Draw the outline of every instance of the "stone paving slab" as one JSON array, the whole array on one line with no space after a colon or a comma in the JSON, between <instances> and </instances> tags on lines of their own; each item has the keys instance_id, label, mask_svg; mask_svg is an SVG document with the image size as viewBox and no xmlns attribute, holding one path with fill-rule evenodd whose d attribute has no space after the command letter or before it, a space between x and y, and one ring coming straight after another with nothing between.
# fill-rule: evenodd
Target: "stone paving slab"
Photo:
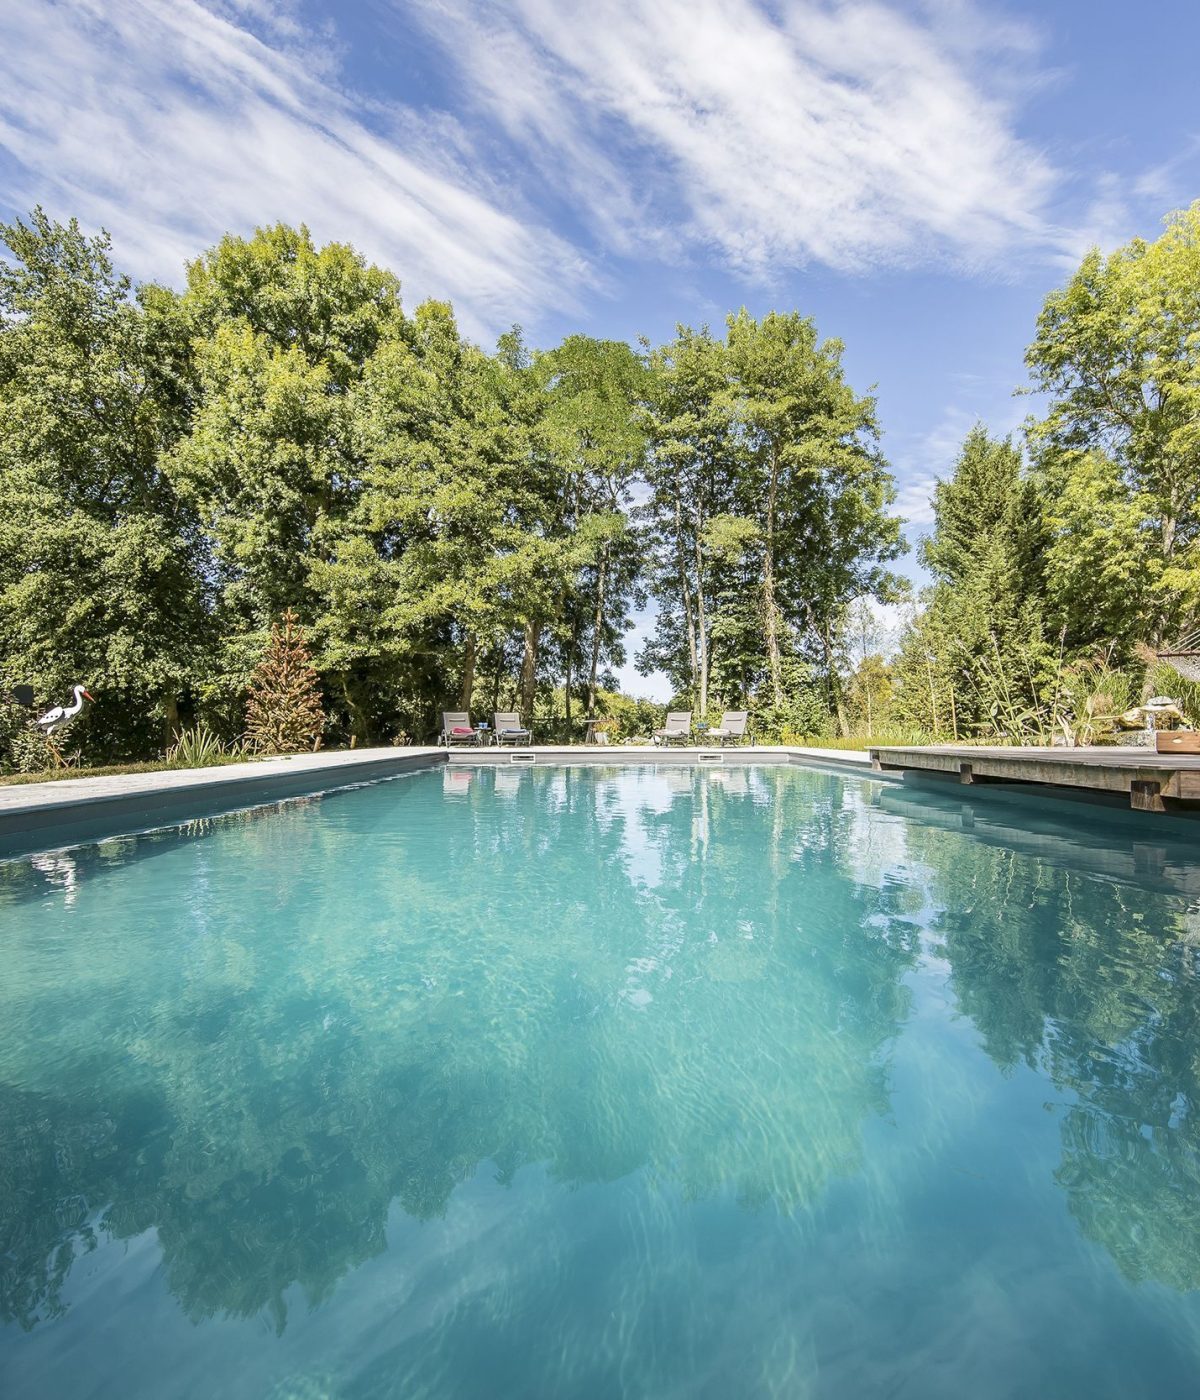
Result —
<instances>
[{"instance_id":1,"label":"stone paving slab","mask_svg":"<svg viewBox=\"0 0 1200 1400\"><path fill-rule=\"evenodd\" d=\"M539 762L550 764L555 762L606 761L617 765L622 762L691 761L721 755L725 760L739 763L770 762L784 763L804 759L834 764L844 768L871 769L871 758L869 752L783 745L730 746L723 749L711 746L660 745L577 745L485 746L461 745L450 750L450 761L455 764L464 763L490 764L531 755Z\"/></svg>"},{"instance_id":2,"label":"stone paving slab","mask_svg":"<svg viewBox=\"0 0 1200 1400\"><path fill-rule=\"evenodd\" d=\"M0 785L0 858L60 844L71 844L123 831L176 823L200 814L258 804L400 774L443 763L492 765L518 758L548 764L577 762L610 764L655 762L700 764L718 751L684 747L597 745L525 749L413 747L363 749L281 757L212 767L64 779L32 784ZM774 763L807 761L869 774L869 754L778 746L726 749L720 761Z\"/></svg>"},{"instance_id":3,"label":"stone paving slab","mask_svg":"<svg viewBox=\"0 0 1200 1400\"><path fill-rule=\"evenodd\" d=\"M345 777L343 769L382 768L406 757L436 760L446 752L437 748L402 748L389 747L295 755L210 767L67 779L30 784L0 784L0 815L100 802L142 794L185 791L201 787L221 788L246 782L266 782L275 777L314 774Z\"/></svg>"},{"instance_id":4,"label":"stone paving slab","mask_svg":"<svg viewBox=\"0 0 1200 1400\"><path fill-rule=\"evenodd\" d=\"M279 775L319 774L337 778L345 768L386 767L403 758L436 760L447 758L447 749L432 746L401 748L394 747L331 751L201 768L74 778L28 784L0 784L0 814L97 802L120 797L246 782L264 782ZM811 758L869 768L871 759L868 752L792 746L744 746L722 750L693 746L573 745L524 748L460 747L449 751L456 759L530 752L547 761L555 757L585 756L610 759L615 762L718 752L750 762L755 755Z\"/></svg>"}]
</instances>

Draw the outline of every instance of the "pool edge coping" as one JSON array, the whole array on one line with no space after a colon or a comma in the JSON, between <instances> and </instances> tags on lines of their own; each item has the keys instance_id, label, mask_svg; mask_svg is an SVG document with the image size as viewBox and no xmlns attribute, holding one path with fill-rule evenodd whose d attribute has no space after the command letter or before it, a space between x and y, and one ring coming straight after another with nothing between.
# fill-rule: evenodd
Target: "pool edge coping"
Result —
<instances>
[{"instance_id":1,"label":"pool edge coping","mask_svg":"<svg viewBox=\"0 0 1200 1400\"><path fill-rule=\"evenodd\" d=\"M0 787L0 859L52 847L66 835L72 843L100 838L103 827L115 834L161 819L162 826L182 821L206 809L257 806L294 796L334 790L448 764L478 766L643 766L648 763L698 767L716 766L799 765L875 781L894 782L894 776L872 773L867 753L844 757L834 751L775 745L730 750L619 746L550 746L520 750L476 749L449 750L438 747L371 749L286 757L211 768L171 770ZM13 842L26 846L23 851L5 849Z\"/></svg>"}]
</instances>

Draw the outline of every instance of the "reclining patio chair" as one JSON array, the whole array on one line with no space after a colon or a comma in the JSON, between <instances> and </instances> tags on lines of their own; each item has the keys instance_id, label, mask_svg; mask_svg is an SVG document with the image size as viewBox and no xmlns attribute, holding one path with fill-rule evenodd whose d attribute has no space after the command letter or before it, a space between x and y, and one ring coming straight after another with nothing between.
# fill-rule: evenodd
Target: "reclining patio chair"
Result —
<instances>
[{"instance_id":1,"label":"reclining patio chair","mask_svg":"<svg viewBox=\"0 0 1200 1400\"><path fill-rule=\"evenodd\" d=\"M728 711L723 713L719 726L708 728L704 737L708 741L714 741L722 748L726 740L739 740L744 737L748 719L748 711Z\"/></svg>"},{"instance_id":2,"label":"reclining patio chair","mask_svg":"<svg viewBox=\"0 0 1200 1400\"><path fill-rule=\"evenodd\" d=\"M498 747L506 744L527 745L532 742L532 735L530 730L521 726L519 714L515 712L494 712L494 742Z\"/></svg>"},{"instance_id":3,"label":"reclining patio chair","mask_svg":"<svg viewBox=\"0 0 1200 1400\"><path fill-rule=\"evenodd\" d=\"M438 742L449 748L458 745L479 745L480 735L471 725L468 712L443 712L443 728Z\"/></svg>"},{"instance_id":4,"label":"reclining patio chair","mask_svg":"<svg viewBox=\"0 0 1200 1400\"><path fill-rule=\"evenodd\" d=\"M691 737L691 726L692 714L690 710L683 712L668 712L665 727L654 731L653 737L656 742L665 745L674 742L685 742Z\"/></svg>"}]
</instances>

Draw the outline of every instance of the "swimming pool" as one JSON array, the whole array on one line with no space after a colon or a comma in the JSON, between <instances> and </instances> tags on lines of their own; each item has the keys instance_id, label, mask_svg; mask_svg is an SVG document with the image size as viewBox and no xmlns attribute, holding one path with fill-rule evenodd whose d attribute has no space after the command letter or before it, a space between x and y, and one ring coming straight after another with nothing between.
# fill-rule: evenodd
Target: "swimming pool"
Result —
<instances>
[{"instance_id":1,"label":"swimming pool","mask_svg":"<svg viewBox=\"0 0 1200 1400\"><path fill-rule=\"evenodd\" d=\"M800 768L446 768L0 865L0 1393L8 1399L209 1397L336 1400L430 1397L1167 1397L1194 1394L1200 1356L1200 878L1194 841L1069 804L917 791Z\"/></svg>"}]
</instances>

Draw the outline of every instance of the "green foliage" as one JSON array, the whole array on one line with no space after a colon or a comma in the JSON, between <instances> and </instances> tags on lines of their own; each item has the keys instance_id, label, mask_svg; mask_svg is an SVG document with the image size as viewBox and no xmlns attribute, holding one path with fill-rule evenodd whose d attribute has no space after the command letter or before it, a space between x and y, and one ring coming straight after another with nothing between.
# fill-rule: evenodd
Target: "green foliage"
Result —
<instances>
[{"instance_id":1,"label":"green foliage","mask_svg":"<svg viewBox=\"0 0 1200 1400\"><path fill-rule=\"evenodd\" d=\"M1048 411L1030 430L1031 458L976 426L935 498L935 527L922 552L933 581L893 663L874 660L861 624L868 601L902 598L889 566L903 548L873 402L846 383L842 347L799 313L732 314L720 335L683 326L659 349L572 335L551 351L532 352L515 327L490 354L464 339L449 304L429 300L406 315L395 278L341 243L318 248L302 226L227 237L189 265L184 293L130 283L113 268L108 241L35 213L0 230L10 255L0 266L0 666L52 698L84 679L101 697L71 732L84 763L154 755L191 724L234 739L265 628L289 608L309 636L333 743L430 735L441 707L514 705L564 737L612 691L635 613L654 595L657 623L636 664L664 671L699 720L733 706L752 709L764 737L901 727L948 737L1103 735L1110 684L1064 702L1060 690L1072 665L1097 655L1133 678L1138 645L1168 642L1200 618L1199 205L1172 220L1160 240L1088 257L1066 287L1048 298L1028 360ZM24 765L41 761L28 738L17 739ZM628 732L654 727L640 713Z\"/></svg>"},{"instance_id":2,"label":"green foliage","mask_svg":"<svg viewBox=\"0 0 1200 1400\"><path fill-rule=\"evenodd\" d=\"M28 774L41 772L58 766L46 736L35 726L31 711L11 700L6 693L0 699L0 773Z\"/></svg>"},{"instance_id":3,"label":"green foliage","mask_svg":"<svg viewBox=\"0 0 1200 1400\"><path fill-rule=\"evenodd\" d=\"M800 742L801 737L835 733L835 720L829 704L828 691L814 666L790 657L783 661L781 671L782 704L773 704L773 692L764 687L750 707L749 728L759 742L768 744Z\"/></svg>"},{"instance_id":4,"label":"green foliage","mask_svg":"<svg viewBox=\"0 0 1200 1400\"><path fill-rule=\"evenodd\" d=\"M45 695L65 695L82 678L104 695L102 714L79 725L72 735L90 757L120 756L145 746L152 712L162 721L172 714L209 641L201 543L194 518L161 469L161 458L187 427L182 407L161 366L172 356L176 333L166 318L135 297L128 281L114 273L106 237L87 239L76 223L56 225L39 208L28 221L0 227L12 260L0 263L0 655L6 668Z\"/></svg>"},{"instance_id":5,"label":"green foliage","mask_svg":"<svg viewBox=\"0 0 1200 1400\"><path fill-rule=\"evenodd\" d=\"M966 438L952 477L938 484L934 497L935 529L921 549L935 582L924 598L925 609L905 634L895 668L893 707L897 720L946 737L1003 737L1015 742L1027 728L1045 736L1053 731L1053 717L1044 713L1045 687L1053 681L1055 649L1046 639L1042 618L1044 542L1037 491L1023 473L1020 453L1008 439L991 439L980 424Z\"/></svg>"},{"instance_id":6,"label":"green foliage","mask_svg":"<svg viewBox=\"0 0 1200 1400\"><path fill-rule=\"evenodd\" d=\"M890 670L883 657L876 653L865 655L851 676L846 689L846 711L852 732L863 732L868 737L891 723L894 688Z\"/></svg>"},{"instance_id":7,"label":"green foliage","mask_svg":"<svg viewBox=\"0 0 1200 1400\"><path fill-rule=\"evenodd\" d=\"M1176 699L1185 718L1192 727L1200 728L1200 681L1189 680L1168 664L1158 663L1150 668L1145 689L1151 695L1169 696ZM1137 696L1126 708L1147 697Z\"/></svg>"},{"instance_id":8,"label":"green foliage","mask_svg":"<svg viewBox=\"0 0 1200 1400\"><path fill-rule=\"evenodd\" d=\"M225 744L206 726L201 724L182 731L167 752L167 761L172 767L189 768L211 766L229 755Z\"/></svg>"},{"instance_id":9,"label":"green foliage","mask_svg":"<svg viewBox=\"0 0 1200 1400\"><path fill-rule=\"evenodd\" d=\"M1067 741L1073 745L1092 743L1115 735L1117 718L1139 702L1139 679L1132 671L1115 668L1105 659L1083 658L1064 669L1060 690L1058 724Z\"/></svg>"},{"instance_id":10,"label":"green foliage","mask_svg":"<svg viewBox=\"0 0 1200 1400\"><path fill-rule=\"evenodd\" d=\"M662 726L664 716L662 707L649 700L635 698L610 690L600 690L597 694L596 713L606 717L604 723L614 741L649 737L655 729Z\"/></svg>"},{"instance_id":11,"label":"green foliage","mask_svg":"<svg viewBox=\"0 0 1200 1400\"><path fill-rule=\"evenodd\" d=\"M1065 507L1053 527L1064 548L1051 558L1054 599L1064 619L1084 635L1071 634L1072 643L1086 642L1106 633L1128 647L1135 641L1158 642L1194 624L1200 606L1200 203L1172 217L1158 241L1136 240L1105 258L1096 248L1089 253L1068 285L1047 298L1027 359L1035 387L1050 397L1046 417L1032 426L1032 443L1047 490Z\"/></svg>"},{"instance_id":12,"label":"green foliage","mask_svg":"<svg viewBox=\"0 0 1200 1400\"><path fill-rule=\"evenodd\" d=\"M320 745L324 720L317 674L311 663L305 639L293 613L288 609L280 623L274 624L263 657L250 679L246 717L246 740L252 751L274 754L316 750Z\"/></svg>"},{"instance_id":13,"label":"green foliage","mask_svg":"<svg viewBox=\"0 0 1200 1400\"><path fill-rule=\"evenodd\" d=\"M898 583L883 566L902 551L898 521L886 513L894 493L880 453L873 400L857 396L843 378L840 342L820 341L810 318L771 313L759 321L743 311L728 319L726 339L681 326L674 342L651 355L649 499L644 514L653 541L651 585L659 606L656 633L638 658L641 670L664 669L702 718L719 704L753 703L771 734L840 708L840 633L849 604L857 597L892 598ZM809 683L818 671L825 699L817 701Z\"/></svg>"}]
</instances>

